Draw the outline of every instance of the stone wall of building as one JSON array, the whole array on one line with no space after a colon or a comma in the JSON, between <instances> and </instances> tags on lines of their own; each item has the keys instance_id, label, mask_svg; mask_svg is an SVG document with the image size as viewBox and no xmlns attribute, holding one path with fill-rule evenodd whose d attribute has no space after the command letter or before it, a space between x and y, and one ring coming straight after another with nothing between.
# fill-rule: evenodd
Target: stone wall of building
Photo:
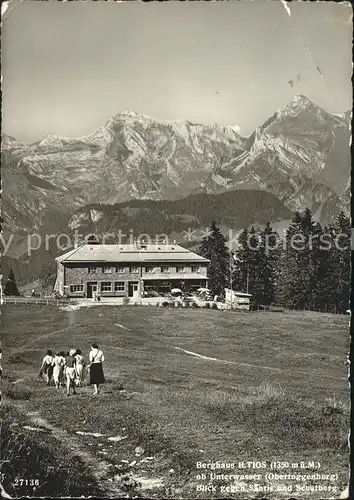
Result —
<instances>
[{"instance_id":1,"label":"stone wall of building","mask_svg":"<svg viewBox=\"0 0 354 500\"><path fill-rule=\"evenodd\" d=\"M187 264L145 264L141 267L139 266L120 265L104 266L100 264L96 266L91 266L96 268L95 272L89 271L88 264L67 264L66 262L64 277L66 293L74 297L82 297L87 295L87 282L97 282L99 292L102 297L107 296L119 297L128 295L129 289L129 282L134 282L140 284L141 279L149 277L150 279L156 277L156 280L184 280L188 275L190 280L192 274L194 279L202 279L207 277L207 270L206 266L201 265L198 272L192 272L195 265ZM100 285L105 282L112 283L111 291L102 291ZM125 286L124 291L115 291L115 282L124 282ZM74 292L70 291L70 285L84 285L83 291L78 291ZM161 273L161 266L166 266L170 268L168 272ZM176 266L181 266L185 267L183 272L176 272ZM103 267L112 267L111 272L104 272ZM153 267L153 271L147 273L145 267ZM124 267L124 270L118 272L117 267ZM137 272L133 272L132 267L135 267Z\"/></svg>"}]
</instances>

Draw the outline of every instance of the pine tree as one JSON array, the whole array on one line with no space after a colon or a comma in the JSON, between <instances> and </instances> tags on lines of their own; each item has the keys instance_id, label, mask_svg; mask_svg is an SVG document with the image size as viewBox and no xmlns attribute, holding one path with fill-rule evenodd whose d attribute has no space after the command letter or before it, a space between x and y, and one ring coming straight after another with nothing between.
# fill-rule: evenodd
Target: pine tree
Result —
<instances>
[{"instance_id":1,"label":"pine tree","mask_svg":"<svg viewBox=\"0 0 354 500\"><path fill-rule=\"evenodd\" d=\"M333 236L333 232L332 228L325 227L320 232L319 242L316 243L312 251L312 261L314 271L312 281L312 291L309 308L312 309L322 311L327 311L331 309L336 300L336 286L334 274L335 270L333 259L332 244Z\"/></svg>"},{"instance_id":2,"label":"pine tree","mask_svg":"<svg viewBox=\"0 0 354 500\"><path fill-rule=\"evenodd\" d=\"M259 262L259 267L257 271L259 279L260 280L262 289L261 294L261 303L265 305L269 305L275 301L277 281L278 264L280 255L279 248L279 234L271 228L269 221L263 230L260 234L261 240L260 255L258 260Z\"/></svg>"},{"instance_id":3,"label":"pine tree","mask_svg":"<svg viewBox=\"0 0 354 500\"><path fill-rule=\"evenodd\" d=\"M225 287L227 287L229 283L230 263L230 257L228 249L226 245L226 239L219 228L213 220L209 232L209 234L203 238L200 248L200 255L210 260L208 267L209 287L213 294L223 297L225 293Z\"/></svg>"},{"instance_id":4,"label":"pine tree","mask_svg":"<svg viewBox=\"0 0 354 500\"><path fill-rule=\"evenodd\" d=\"M260 303L260 298L262 286L259 280L258 273L260 265L260 236L253 225L250 230L245 229L241 234L239 240L239 244L240 248L235 255L235 263L233 275L233 289L245 293L250 293L252 296L252 304L255 305Z\"/></svg>"},{"instance_id":5,"label":"pine tree","mask_svg":"<svg viewBox=\"0 0 354 500\"><path fill-rule=\"evenodd\" d=\"M291 308L300 309L305 309L309 307L311 303L313 281L315 272L312 257L312 252L311 248L313 235L319 231L319 229L312 219L312 215L310 210L306 209L303 215L298 212L295 213L286 234L285 241L285 246L281 258L281 267L279 288L278 293L279 301L284 305Z\"/></svg>"},{"instance_id":6,"label":"pine tree","mask_svg":"<svg viewBox=\"0 0 354 500\"><path fill-rule=\"evenodd\" d=\"M255 229L253 225L249 231L248 238L247 266L248 276L248 292L246 287L246 292L252 294L252 305L258 305L262 303L263 293L263 285L259 275L261 266L261 262L262 258L261 253L261 240L260 235Z\"/></svg>"},{"instance_id":7,"label":"pine tree","mask_svg":"<svg viewBox=\"0 0 354 500\"><path fill-rule=\"evenodd\" d=\"M335 278L337 286L337 300L335 306L338 312L345 312L349 307L350 292L351 252L350 246L351 244L351 223L349 218L342 211L335 221L333 229L334 237L334 242L332 250L332 257L335 264Z\"/></svg>"},{"instance_id":8,"label":"pine tree","mask_svg":"<svg viewBox=\"0 0 354 500\"><path fill-rule=\"evenodd\" d=\"M9 296L19 296L20 294L17 287L13 270L11 268L9 275L9 276L6 282L4 290L4 295Z\"/></svg>"},{"instance_id":9,"label":"pine tree","mask_svg":"<svg viewBox=\"0 0 354 500\"><path fill-rule=\"evenodd\" d=\"M239 240L239 247L238 251L234 255L234 266L232 278L233 285L233 289L240 292L248 293L250 285L249 280L250 270L253 263L252 260L252 251L250 248L249 240L251 239L251 233L245 228L240 235Z\"/></svg>"},{"instance_id":10,"label":"pine tree","mask_svg":"<svg viewBox=\"0 0 354 500\"><path fill-rule=\"evenodd\" d=\"M239 239L240 249L236 255L236 261L235 270L233 276L234 289L251 294L252 296L251 301L254 306L261 305L268 305L274 302L275 297L277 269L279 258L278 241L279 235L271 228L270 223L267 223L263 231L258 231L252 226L250 230L245 229L241 234Z\"/></svg>"}]
</instances>

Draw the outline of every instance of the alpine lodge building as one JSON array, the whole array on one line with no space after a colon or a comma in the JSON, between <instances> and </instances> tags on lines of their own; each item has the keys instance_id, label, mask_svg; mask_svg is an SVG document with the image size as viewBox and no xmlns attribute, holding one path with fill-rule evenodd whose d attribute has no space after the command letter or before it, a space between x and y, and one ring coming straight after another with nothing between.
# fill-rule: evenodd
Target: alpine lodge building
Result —
<instances>
[{"instance_id":1,"label":"alpine lodge building","mask_svg":"<svg viewBox=\"0 0 354 500\"><path fill-rule=\"evenodd\" d=\"M208 260L176 244L106 244L88 243L73 249L55 259L57 264L57 275L54 290L60 295L75 298L85 297L92 298L97 294L102 297L143 297L146 292L154 291L160 294L169 293L171 289L178 288L185 292L192 292L198 289L207 287L207 270Z\"/></svg>"}]
</instances>

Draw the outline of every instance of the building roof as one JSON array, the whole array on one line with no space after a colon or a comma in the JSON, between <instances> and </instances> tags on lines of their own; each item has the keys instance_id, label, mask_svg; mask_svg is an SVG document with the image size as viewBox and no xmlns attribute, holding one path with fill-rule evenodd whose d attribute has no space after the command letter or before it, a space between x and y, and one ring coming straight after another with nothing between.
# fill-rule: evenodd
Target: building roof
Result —
<instances>
[{"instance_id":1,"label":"building roof","mask_svg":"<svg viewBox=\"0 0 354 500\"><path fill-rule=\"evenodd\" d=\"M58 257L54 260L61 263L82 263L87 262L91 263L98 262L106 263L131 262L179 262L187 262L206 263L210 261L176 244L160 244L146 245L126 244L112 244L108 245L94 244L85 244Z\"/></svg>"}]
</instances>

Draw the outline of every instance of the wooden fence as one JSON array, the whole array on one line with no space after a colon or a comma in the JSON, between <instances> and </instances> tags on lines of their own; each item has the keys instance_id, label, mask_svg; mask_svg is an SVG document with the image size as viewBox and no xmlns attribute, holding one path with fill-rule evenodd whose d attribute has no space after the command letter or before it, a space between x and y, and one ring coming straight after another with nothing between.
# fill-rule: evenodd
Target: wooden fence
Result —
<instances>
[{"instance_id":1,"label":"wooden fence","mask_svg":"<svg viewBox=\"0 0 354 500\"><path fill-rule=\"evenodd\" d=\"M314 312L332 314L339 314L337 315L349 314L349 311L344 312L334 307L328 306L321 308L320 307L311 309L303 309L287 307L277 306L272 305L270 306L264 306L260 305L258 306L254 306L251 308L251 312L299 312L297 313Z\"/></svg>"},{"instance_id":2,"label":"wooden fence","mask_svg":"<svg viewBox=\"0 0 354 500\"><path fill-rule=\"evenodd\" d=\"M3 296L2 304L24 304L47 305L56 305L56 306L64 304L70 304L70 299L58 299L51 297L25 297L7 296Z\"/></svg>"}]
</instances>

